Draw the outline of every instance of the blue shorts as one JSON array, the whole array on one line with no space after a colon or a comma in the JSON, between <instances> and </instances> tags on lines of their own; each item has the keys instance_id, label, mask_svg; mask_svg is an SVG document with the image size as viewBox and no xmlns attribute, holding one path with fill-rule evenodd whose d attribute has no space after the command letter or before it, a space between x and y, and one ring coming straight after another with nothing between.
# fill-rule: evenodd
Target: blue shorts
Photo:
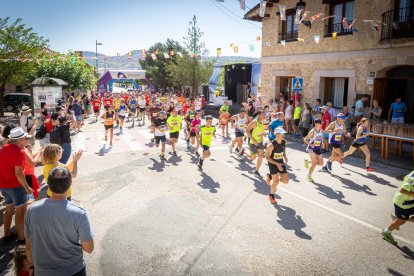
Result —
<instances>
[{"instance_id":1,"label":"blue shorts","mask_svg":"<svg viewBox=\"0 0 414 276\"><path fill-rule=\"evenodd\" d=\"M329 133L324 133L324 139L329 139Z\"/></svg>"},{"instance_id":2,"label":"blue shorts","mask_svg":"<svg viewBox=\"0 0 414 276\"><path fill-rule=\"evenodd\" d=\"M81 121L82 123L82 115L77 115L79 116L74 116L76 117L76 121L80 123Z\"/></svg>"},{"instance_id":3,"label":"blue shorts","mask_svg":"<svg viewBox=\"0 0 414 276\"><path fill-rule=\"evenodd\" d=\"M155 141L158 146L160 143L161 141L161 143L165 143L166 141L166 137L165 135L163 136L155 136Z\"/></svg>"},{"instance_id":4,"label":"blue shorts","mask_svg":"<svg viewBox=\"0 0 414 276\"><path fill-rule=\"evenodd\" d=\"M13 188L1 188L0 190L5 199L5 204L8 205L12 204L16 208L22 206L26 203L27 197L26 192L24 188L20 186L21 187Z\"/></svg>"}]
</instances>

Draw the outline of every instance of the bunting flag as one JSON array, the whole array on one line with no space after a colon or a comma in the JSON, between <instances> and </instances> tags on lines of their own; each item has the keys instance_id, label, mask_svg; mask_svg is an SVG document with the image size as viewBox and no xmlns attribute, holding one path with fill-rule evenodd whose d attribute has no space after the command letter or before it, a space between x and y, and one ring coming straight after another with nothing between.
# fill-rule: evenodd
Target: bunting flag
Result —
<instances>
[{"instance_id":1,"label":"bunting flag","mask_svg":"<svg viewBox=\"0 0 414 276\"><path fill-rule=\"evenodd\" d=\"M132 58L132 52L128 52L128 59L131 60Z\"/></svg>"},{"instance_id":2,"label":"bunting flag","mask_svg":"<svg viewBox=\"0 0 414 276\"><path fill-rule=\"evenodd\" d=\"M342 25L344 29L348 29L349 25L348 24L347 18L345 17L343 17L342 21Z\"/></svg>"},{"instance_id":3,"label":"bunting flag","mask_svg":"<svg viewBox=\"0 0 414 276\"><path fill-rule=\"evenodd\" d=\"M159 51L158 47L155 51L155 55L158 55Z\"/></svg>"},{"instance_id":4,"label":"bunting flag","mask_svg":"<svg viewBox=\"0 0 414 276\"><path fill-rule=\"evenodd\" d=\"M315 35L314 37L315 43L319 44L320 40L320 35Z\"/></svg>"},{"instance_id":5,"label":"bunting flag","mask_svg":"<svg viewBox=\"0 0 414 276\"><path fill-rule=\"evenodd\" d=\"M202 55L204 56L208 56L210 53L211 52L207 49L204 49Z\"/></svg>"},{"instance_id":6,"label":"bunting flag","mask_svg":"<svg viewBox=\"0 0 414 276\"><path fill-rule=\"evenodd\" d=\"M282 46L285 46L286 45L286 41L285 40L281 40L280 42Z\"/></svg>"},{"instance_id":7,"label":"bunting flag","mask_svg":"<svg viewBox=\"0 0 414 276\"><path fill-rule=\"evenodd\" d=\"M286 7L282 5L279 5L280 17L281 20L286 21Z\"/></svg>"},{"instance_id":8,"label":"bunting flag","mask_svg":"<svg viewBox=\"0 0 414 276\"><path fill-rule=\"evenodd\" d=\"M240 9L245 10L245 0L239 0L240 8Z\"/></svg>"},{"instance_id":9,"label":"bunting flag","mask_svg":"<svg viewBox=\"0 0 414 276\"><path fill-rule=\"evenodd\" d=\"M323 14L324 13L319 13L315 15L309 17L309 22L310 20L311 24L320 18Z\"/></svg>"},{"instance_id":10,"label":"bunting flag","mask_svg":"<svg viewBox=\"0 0 414 276\"><path fill-rule=\"evenodd\" d=\"M267 2L266 0L260 0L260 10L259 15L260 17L264 17L265 15L266 8Z\"/></svg>"},{"instance_id":11,"label":"bunting flag","mask_svg":"<svg viewBox=\"0 0 414 276\"><path fill-rule=\"evenodd\" d=\"M309 11L305 11L302 15L301 19L299 20L299 24L303 22L307 17L310 12Z\"/></svg>"},{"instance_id":12,"label":"bunting flag","mask_svg":"<svg viewBox=\"0 0 414 276\"><path fill-rule=\"evenodd\" d=\"M235 45L233 47L234 54L235 52L237 55L238 51L238 47L239 46Z\"/></svg>"},{"instance_id":13,"label":"bunting flag","mask_svg":"<svg viewBox=\"0 0 414 276\"><path fill-rule=\"evenodd\" d=\"M146 55L147 57L146 51L147 50L143 49L141 51L141 60L144 61L146 60Z\"/></svg>"},{"instance_id":14,"label":"bunting flag","mask_svg":"<svg viewBox=\"0 0 414 276\"><path fill-rule=\"evenodd\" d=\"M347 29L350 30L352 29L352 27L357 20L358 19L354 19L348 27Z\"/></svg>"},{"instance_id":15,"label":"bunting flag","mask_svg":"<svg viewBox=\"0 0 414 276\"><path fill-rule=\"evenodd\" d=\"M328 19L333 18L336 16L334 15L330 15L332 16L328 16L321 19L323 21Z\"/></svg>"},{"instance_id":16,"label":"bunting flag","mask_svg":"<svg viewBox=\"0 0 414 276\"><path fill-rule=\"evenodd\" d=\"M157 60L157 58L156 54L152 53L151 52L151 56L153 60Z\"/></svg>"},{"instance_id":17,"label":"bunting flag","mask_svg":"<svg viewBox=\"0 0 414 276\"><path fill-rule=\"evenodd\" d=\"M216 55L219 56L221 55L222 51L222 49L221 48L217 48L216 51Z\"/></svg>"},{"instance_id":18,"label":"bunting flag","mask_svg":"<svg viewBox=\"0 0 414 276\"><path fill-rule=\"evenodd\" d=\"M371 27L374 29L372 30L379 31L379 25L377 24L378 23L372 22Z\"/></svg>"},{"instance_id":19,"label":"bunting flag","mask_svg":"<svg viewBox=\"0 0 414 276\"><path fill-rule=\"evenodd\" d=\"M169 59L170 57L168 53L165 53L163 54L165 59Z\"/></svg>"},{"instance_id":20,"label":"bunting flag","mask_svg":"<svg viewBox=\"0 0 414 276\"><path fill-rule=\"evenodd\" d=\"M252 52L254 52L254 45L253 44L249 44L249 50Z\"/></svg>"},{"instance_id":21,"label":"bunting flag","mask_svg":"<svg viewBox=\"0 0 414 276\"><path fill-rule=\"evenodd\" d=\"M333 32L332 35L333 40L336 40L337 38L337 32Z\"/></svg>"},{"instance_id":22,"label":"bunting flag","mask_svg":"<svg viewBox=\"0 0 414 276\"><path fill-rule=\"evenodd\" d=\"M295 17L294 20L294 24L298 25L299 23L300 25L301 15L301 11L300 9L296 9Z\"/></svg>"},{"instance_id":23,"label":"bunting flag","mask_svg":"<svg viewBox=\"0 0 414 276\"><path fill-rule=\"evenodd\" d=\"M256 41L260 41L261 39L260 35L259 37L258 35L256 38Z\"/></svg>"},{"instance_id":24,"label":"bunting flag","mask_svg":"<svg viewBox=\"0 0 414 276\"><path fill-rule=\"evenodd\" d=\"M173 50L172 49L169 53L170 56L174 56L175 54Z\"/></svg>"},{"instance_id":25,"label":"bunting flag","mask_svg":"<svg viewBox=\"0 0 414 276\"><path fill-rule=\"evenodd\" d=\"M306 41L304 40L306 39L300 38L298 36L297 41L302 42Z\"/></svg>"},{"instance_id":26,"label":"bunting flag","mask_svg":"<svg viewBox=\"0 0 414 276\"><path fill-rule=\"evenodd\" d=\"M181 57L183 57L182 53L181 52L177 52L177 55Z\"/></svg>"}]
</instances>

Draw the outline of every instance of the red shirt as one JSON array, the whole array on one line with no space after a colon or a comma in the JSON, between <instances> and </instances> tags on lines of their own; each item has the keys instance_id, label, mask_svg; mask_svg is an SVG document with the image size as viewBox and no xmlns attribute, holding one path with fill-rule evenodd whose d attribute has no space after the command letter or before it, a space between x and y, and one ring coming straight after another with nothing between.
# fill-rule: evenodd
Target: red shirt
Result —
<instances>
[{"instance_id":1,"label":"red shirt","mask_svg":"<svg viewBox=\"0 0 414 276\"><path fill-rule=\"evenodd\" d=\"M202 104L203 109L204 108L206 104L206 103L204 96L201 100Z\"/></svg>"},{"instance_id":2,"label":"red shirt","mask_svg":"<svg viewBox=\"0 0 414 276\"><path fill-rule=\"evenodd\" d=\"M127 103L130 97L129 95L125 94L126 95L122 95L122 97L125 101Z\"/></svg>"},{"instance_id":3,"label":"red shirt","mask_svg":"<svg viewBox=\"0 0 414 276\"><path fill-rule=\"evenodd\" d=\"M47 120L45 123L45 125L46 133L50 133L52 131L53 127L52 121L51 120Z\"/></svg>"},{"instance_id":4,"label":"red shirt","mask_svg":"<svg viewBox=\"0 0 414 276\"><path fill-rule=\"evenodd\" d=\"M98 109L100 108L101 100L97 99L93 100L92 103L93 109L97 110Z\"/></svg>"},{"instance_id":5,"label":"red shirt","mask_svg":"<svg viewBox=\"0 0 414 276\"><path fill-rule=\"evenodd\" d=\"M329 112L325 112L322 117L322 125L321 127L324 131L326 127L330 124L331 120L331 116L330 116Z\"/></svg>"},{"instance_id":6,"label":"red shirt","mask_svg":"<svg viewBox=\"0 0 414 276\"><path fill-rule=\"evenodd\" d=\"M113 98L104 98L104 105L105 107L112 106L113 104Z\"/></svg>"},{"instance_id":7,"label":"red shirt","mask_svg":"<svg viewBox=\"0 0 414 276\"><path fill-rule=\"evenodd\" d=\"M187 112L190 107L190 105L185 104L182 108L185 115Z\"/></svg>"},{"instance_id":8,"label":"red shirt","mask_svg":"<svg viewBox=\"0 0 414 276\"><path fill-rule=\"evenodd\" d=\"M15 174L15 167L24 167L25 163L25 155L21 149L17 145L11 144L6 144L0 151L0 188L16 188L21 186Z\"/></svg>"}]
</instances>

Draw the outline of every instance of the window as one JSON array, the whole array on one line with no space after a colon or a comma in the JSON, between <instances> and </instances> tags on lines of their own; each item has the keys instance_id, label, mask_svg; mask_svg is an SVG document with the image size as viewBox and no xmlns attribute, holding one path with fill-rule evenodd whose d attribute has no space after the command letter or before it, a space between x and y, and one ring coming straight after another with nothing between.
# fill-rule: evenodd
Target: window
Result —
<instances>
[{"instance_id":1,"label":"window","mask_svg":"<svg viewBox=\"0 0 414 276\"><path fill-rule=\"evenodd\" d=\"M355 0L338 0L330 5L330 15L334 15L336 17L331 18L328 23L325 30L325 35L330 35L335 32L338 34L352 34L353 30L346 27L342 21L345 17L349 26L355 18Z\"/></svg>"},{"instance_id":2,"label":"window","mask_svg":"<svg viewBox=\"0 0 414 276\"><path fill-rule=\"evenodd\" d=\"M395 21L399 22L403 22L407 21L412 20L414 19L413 12L414 14L414 0L396 0L395 3L395 7L396 13L395 11L395 16L398 16Z\"/></svg>"},{"instance_id":3,"label":"window","mask_svg":"<svg viewBox=\"0 0 414 276\"><path fill-rule=\"evenodd\" d=\"M328 102L332 102L334 107L337 108L341 108L342 110L342 107L347 105L348 89L348 78L325 78L325 85L323 101L324 103Z\"/></svg>"},{"instance_id":4,"label":"window","mask_svg":"<svg viewBox=\"0 0 414 276\"><path fill-rule=\"evenodd\" d=\"M282 32L280 40L284 40L288 42L291 41L295 41L298 37L298 30L299 26L295 23L295 19L296 9L286 10L286 20L282 22Z\"/></svg>"}]
</instances>

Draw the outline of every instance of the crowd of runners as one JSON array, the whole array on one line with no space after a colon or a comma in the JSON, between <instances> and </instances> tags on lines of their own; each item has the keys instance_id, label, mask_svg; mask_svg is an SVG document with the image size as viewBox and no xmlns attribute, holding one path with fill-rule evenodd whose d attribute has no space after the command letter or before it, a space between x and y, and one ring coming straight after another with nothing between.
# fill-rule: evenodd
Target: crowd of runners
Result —
<instances>
[{"instance_id":1,"label":"crowd of runners","mask_svg":"<svg viewBox=\"0 0 414 276\"><path fill-rule=\"evenodd\" d=\"M49 184L48 180L56 167L66 168L73 178L77 176L77 164L82 155L82 151L72 152L70 133L81 132L86 119L93 123L102 123L105 131L104 140L111 147L115 146L113 137L116 130L122 136L125 127L149 128L152 134L150 142L160 149L159 156L162 161L166 160L166 148L170 146L172 157L177 156L177 150L186 150L198 157L197 168L203 172L204 162L210 157L214 139L229 139L229 153L237 156L240 160L249 159L255 163L254 175L261 180L260 169L265 161L268 165L269 171L265 177L269 188L268 200L273 204L277 204L275 196L279 183L289 183L287 148L286 134L303 138L303 142L307 145L303 165L307 170L306 181L313 182L315 169L320 166L320 172L331 174L334 170L333 164L337 163L342 165L345 159L359 149L365 154L365 169L368 174L374 171L370 164L370 153L366 140L369 133L370 119L362 116L358 117L353 126L349 122L350 117L347 111L336 114L330 103L321 107L321 100L316 100L314 106L288 101L283 97L264 105L260 97L251 96L246 103L235 109L226 102L220 107L217 120L205 113L206 102L203 96L187 97L172 92L156 93L134 91L130 93L111 93L69 96L62 99L59 106L51 115L43 102L39 118L32 117L30 107L23 107L20 125L7 125L2 128L2 148L0 152L0 186L6 206L4 222L4 243L17 238L19 246L25 244L24 218L26 210L26 205L39 197L38 191L41 185L35 176L34 167L39 163L43 163L43 182ZM397 192L394 200L396 212L392 224L383 231L382 235L389 242L396 243L391 233L408 220L414 222L414 192L414 172L405 178L402 190ZM13 237L10 229L11 221L14 211L16 216L17 237ZM9 174L15 166L21 168L15 179ZM52 197L56 191L53 185L48 189L47 197ZM64 193L67 200L71 201L71 187ZM180 138L185 140L186 148L177 147ZM41 147L36 149L34 139L39 139ZM323 153L330 152L330 157L324 162ZM352 140L351 146L345 147L348 140Z\"/></svg>"}]
</instances>

